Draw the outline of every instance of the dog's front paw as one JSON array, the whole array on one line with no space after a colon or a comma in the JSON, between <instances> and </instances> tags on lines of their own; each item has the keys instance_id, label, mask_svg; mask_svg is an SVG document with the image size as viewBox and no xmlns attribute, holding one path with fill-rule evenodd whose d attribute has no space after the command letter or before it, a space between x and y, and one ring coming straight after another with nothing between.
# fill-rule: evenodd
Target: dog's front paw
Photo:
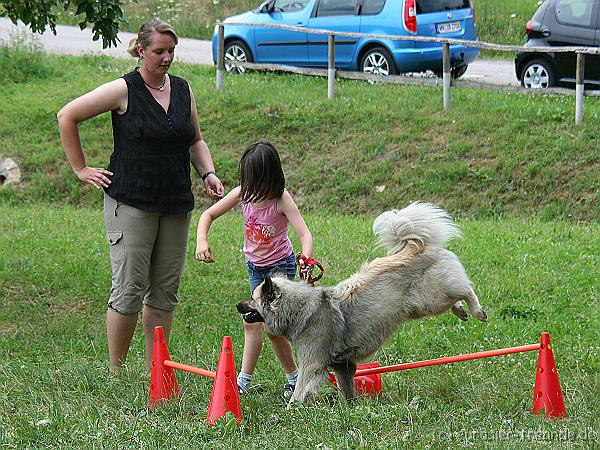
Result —
<instances>
[{"instance_id":1,"label":"dog's front paw","mask_svg":"<svg viewBox=\"0 0 600 450\"><path fill-rule=\"evenodd\" d=\"M452 306L451 310L453 314L457 316L460 320L464 321L468 321L468 317L466 312L463 306L459 301Z\"/></svg>"},{"instance_id":2,"label":"dog's front paw","mask_svg":"<svg viewBox=\"0 0 600 450\"><path fill-rule=\"evenodd\" d=\"M474 316L479 320L485 322L488 320L488 317L485 311L481 308L474 313Z\"/></svg>"}]
</instances>

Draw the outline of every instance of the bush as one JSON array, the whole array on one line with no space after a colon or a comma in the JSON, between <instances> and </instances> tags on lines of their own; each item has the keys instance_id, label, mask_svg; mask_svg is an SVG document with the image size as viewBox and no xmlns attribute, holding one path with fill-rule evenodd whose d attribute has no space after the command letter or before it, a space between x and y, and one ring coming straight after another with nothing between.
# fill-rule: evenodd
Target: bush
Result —
<instances>
[{"instance_id":1,"label":"bush","mask_svg":"<svg viewBox=\"0 0 600 450\"><path fill-rule=\"evenodd\" d=\"M0 73L0 81L7 82L23 83L38 78L44 78L48 76L52 73L52 67L43 49L37 40L32 36L24 32L18 32L10 36L9 42L0 40L0 65L3 69Z\"/></svg>"}]
</instances>

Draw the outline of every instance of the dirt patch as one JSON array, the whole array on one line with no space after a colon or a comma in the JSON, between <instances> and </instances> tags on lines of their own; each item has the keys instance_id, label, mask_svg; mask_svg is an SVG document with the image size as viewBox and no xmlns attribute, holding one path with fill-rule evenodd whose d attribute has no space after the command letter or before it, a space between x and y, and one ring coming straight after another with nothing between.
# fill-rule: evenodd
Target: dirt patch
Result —
<instances>
[{"instance_id":1,"label":"dirt patch","mask_svg":"<svg viewBox=\"0 0 600 450\"><path fill-rule=\"evenodd\" d=\"M10 322L0 322L0 336L4 336L16 334L18 330L18 325L14 323Z\"/></svg>"},{"instance_id":2,"label":"dirt patch","mask_svg":"<svg viewBox=\"0 0 600 450\"><path fill-rule=\"evenodd\" d=\"M91 300L81 299L75 299L67 304L49 304L47 311L49 316L65 315L66 314L71 315L75 315L80 312L85 310L91 302Z\"/></svg>"}]
</instances>

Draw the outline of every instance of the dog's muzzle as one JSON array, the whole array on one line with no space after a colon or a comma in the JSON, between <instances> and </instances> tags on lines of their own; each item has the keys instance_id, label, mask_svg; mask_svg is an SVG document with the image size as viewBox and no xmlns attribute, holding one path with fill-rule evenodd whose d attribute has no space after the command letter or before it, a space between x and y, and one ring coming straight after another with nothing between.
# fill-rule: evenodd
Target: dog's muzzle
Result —
<instances>
[{"instance_id":1,"label":"dog's muzzle","mask_svg":"<svg viewBox=\"0 0 600 450\"><path fill-rule=\"evenodd\" d=\"M236 308L239 313L243 315L243 320L248 323L264 322L264 320L260 313L255 309L251 307L247 301L237 303Z\"/></svg>"}]
</instances>

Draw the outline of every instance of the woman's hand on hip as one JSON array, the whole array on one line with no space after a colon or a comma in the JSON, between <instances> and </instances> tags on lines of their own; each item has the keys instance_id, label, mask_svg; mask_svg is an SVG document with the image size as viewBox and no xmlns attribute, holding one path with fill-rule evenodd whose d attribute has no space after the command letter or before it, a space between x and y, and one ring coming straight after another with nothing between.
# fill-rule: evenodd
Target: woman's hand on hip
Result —
<instances>
[{"instance_id":1,"label":"woman's hand on hip","mask_svg":"<svg viewBox=\"0 0 600 450\"><path fill-rule=\"evenodd\" d=\"M113 175L113 173L105 169L101 168L94 168L86 166L76 172L77 177L82 181L90 184L98 189L107 187L111 184L111 180L108 177Z\"/></svg>"},{"instance_id":2,"label":"woman's hand on hip","mask_svg":"<svg viewBox=\"0 0 600 450\"><path fill-rule=\"evenodd\" d=\"M204 183L207 195L211 198L217 200L223 197L224 193L224 188L221 181L216 175L211 173L205 178Z\"/></svg>"}]
</instances>

